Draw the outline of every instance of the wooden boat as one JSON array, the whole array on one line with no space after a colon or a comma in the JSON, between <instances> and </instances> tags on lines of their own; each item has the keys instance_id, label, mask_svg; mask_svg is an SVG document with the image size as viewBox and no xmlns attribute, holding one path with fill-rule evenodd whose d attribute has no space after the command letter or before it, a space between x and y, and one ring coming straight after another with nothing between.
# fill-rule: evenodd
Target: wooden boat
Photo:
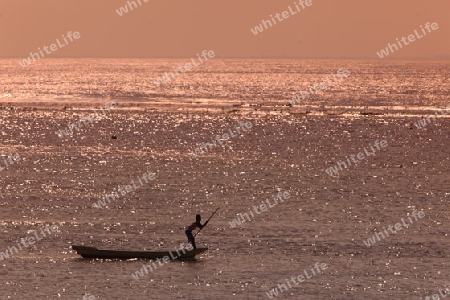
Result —
<instances>
[{"instance_id":1,"label":"wooden boat","mask_svg":"<svg viewBox=\"0 0 450 300\"><path fill-rule=\"evenodd\" d=\"M185 260L188 259L194 259L196 255L200 254L208 250L208 248L198 248L191 250L183 249L179 249L175 251L135 251L113 250L104 250L98 249L94 247L73 245L72 248L74 250L80 255L84 258L91 258L114 259L129 259L133 258L154 259L168 257L172 260L177 259Z\"/></svg>"}]
</instances>

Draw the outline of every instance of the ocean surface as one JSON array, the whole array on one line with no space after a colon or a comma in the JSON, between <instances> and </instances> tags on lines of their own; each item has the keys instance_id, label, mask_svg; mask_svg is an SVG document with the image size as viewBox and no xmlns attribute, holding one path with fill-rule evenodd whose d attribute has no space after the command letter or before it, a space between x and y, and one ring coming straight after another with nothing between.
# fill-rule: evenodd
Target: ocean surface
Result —
<instances>
[{"instance_id":1,"label":"ocean surface","mask_svg":"<svg viewBox=\"0 0 450 300\"><path fill-rule=\"evenodd\" d=\"M154 81L190 59L45 59L21 69L18 59L2 59L0 66L0 256L0 299L155 299L379 299L418 299L438 293L450 284L449 216L450 114L442 111L450 104L450 62L321 60L232 60L214 59L159 86ZM218 206L218 212L197 237L197 246L210 248L195 261L166 263L137 280L132 276L149 260L84 260L70 249L70 245L86 245L106 249L139 250L178 250L186 241L183 228L195 220L195 214L200 213L204 222ZM386 140L388 147L331 176L325 170L377 141ZM156 173L155 179L101 208L94 205L105 195L147 173ZM378 240L369 248L363 241L410 216L415 211L423 211L426 215L397 233ZM294 105L288 104L293 96L333 77L340 70L348 70L351 74ZM192 155L193 150L231 131L237 135L197 156ZM248 210L272 200L280 192L289 192L290 198L252 216ZM94 113L99 112L99 117L61 138L55 133ZM420 128L413 124L439 109L440 114ZM35 237L35 244L18 247L19 239ZM326 264L327 268L311 277L315 263ZM236 134L241 122L252 122L252 128ZM117 108L100 113L101 105L116 102ZM244 212L250 215L245 222L230 224ZM305 274L305 281L296 284L290 279ZM19 249L7 258L5 251L13 246ZM58 226L55 231L45 233L46 225ZM14 154L19 154L18 160L7 159Z\"/></svg>"},{"instance_id":2,"label":"ocean surface","mask_svg":"<svg viewBox=\"0 0 450 300\"><path fill-rule=\"evenodd\" d=\"M175 74L174 78L159 86L155 82L167 72L175 73L174 69L192 61L188 59L51 59L39 60L24 68L18 65L19 59L2 59L0 79L1 80L0 93L12 95L10 100L36 99L65 101L104 98L158 102L173 101L181 102L222 101L243 101L251 103L268 103L272 101L286 103L299 92L309 90L310 86L324 81L340 70L348 70L351 74L348 78L321 92L315 97L311 97L308 104L331 105L388 106L426 106L447 105L450 83L450 63L434 61L423 62L411 61L398 61L306 60L234 60L211 59L188 72Z\"/></svg>"}]
</instances>

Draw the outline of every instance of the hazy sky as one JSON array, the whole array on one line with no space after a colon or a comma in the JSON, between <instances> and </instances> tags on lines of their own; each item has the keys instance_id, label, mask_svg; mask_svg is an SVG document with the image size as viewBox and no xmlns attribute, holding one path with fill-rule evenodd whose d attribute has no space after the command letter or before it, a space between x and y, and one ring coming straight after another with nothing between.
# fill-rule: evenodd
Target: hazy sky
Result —
<instances>
[{"instance_id":1,"label":"hazy sky","mask_svg":"<svg viewBox=\"0 0 450 300\"><path fill-rule=\"evenodd\" d=\"M277 57L358 58L362 57L379 59L375 53L403 36L408 36L428 22L438 22L439 29L391 54L389 58L422 57L438 57L450 59L450 0L312 0L312 5L257 35L249 30L260 24L262 19L268 20L270 15L287 11L289 5L294 9L296 0L147 0L140 0L142 5L120 17L115 10L127 4L127 0L0 0L0 57L10 57L25 58L31 51L36 52L38 47L49 46L69 31L80 31L81 38L45 57L194 57L203 50L214 50L218 57Z\"/></svg>"}]
</instances>

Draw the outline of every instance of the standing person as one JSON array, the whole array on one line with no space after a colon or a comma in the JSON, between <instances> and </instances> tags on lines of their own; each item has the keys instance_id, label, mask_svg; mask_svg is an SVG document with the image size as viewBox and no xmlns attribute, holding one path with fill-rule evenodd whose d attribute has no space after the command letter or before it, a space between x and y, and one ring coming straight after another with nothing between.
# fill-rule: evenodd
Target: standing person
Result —
<instances>
[{"instance_id":1,"label":"standing person","mask_svg":"<svg viewBox=\"0 0 450 300\"><path fill-rule=\"evenodd\" d=\"M206 226L209 220L207 221L202 225L201 222L201 218L200 214L197 214L196 217L196 221L187 227L186 228L185 233L188 239L188 243L191 243L194 249L196 249L195 238L191 232L197 228L201 229Z\"/></svg>"}]
</instances>

